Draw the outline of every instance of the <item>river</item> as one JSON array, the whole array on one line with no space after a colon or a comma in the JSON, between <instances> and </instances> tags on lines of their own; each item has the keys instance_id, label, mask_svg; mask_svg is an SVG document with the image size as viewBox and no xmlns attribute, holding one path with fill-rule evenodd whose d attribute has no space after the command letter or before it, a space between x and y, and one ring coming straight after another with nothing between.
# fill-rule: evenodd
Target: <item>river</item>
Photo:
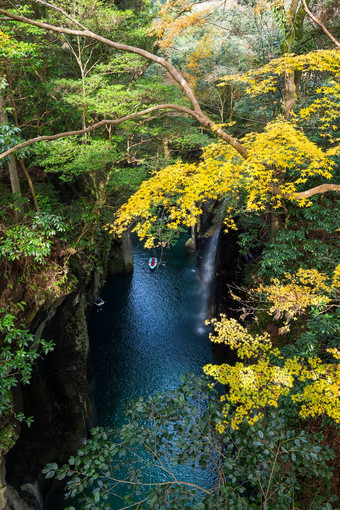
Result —
<instances>
[{"instance_id":1,"label":"river","mask_svg":"<svg viewBox=\"0 0 340 510\"><path fill-rule=\"evenodd\" d=\"M147 265L150 254L136 241L133 245L134 269L132 274L111 277L101 291L101 296L105 302L104 306L93 311L89 325L94 377L94 398L98 422L102 426L114 426L120 423L120 414L126 402L141 395L146 396L178 387L180 376L187 372L202 373L202 366L212 360L211 345L206 331L202 333L201 301L202 291L194 256L189 253L181 242L164 255L162 265L152 273Z\"/></svg>"},{"instance_id":2,"label":"river","mask_svg":"<svg viewBox=\"0 0 340 510\"><path fill-rule=\"evenodd\" d=\"M183 238L172 250L164 253L162 265L153 272L148 268L149 251L144 250L141 244L135 241L133 245L134 265L133 273L111 277L101 291L101 296L105 303L102 307L93 310L89 324L94 379L93 390L98 425L105 427L119 426L122 422L121 412L127 402L141 395L145 396L179 387L180 377L187 372L201 374L203 365L213 360L211 346L206 328L202 328L202 301L207 294L203 291L194 255L190 254L185 247Z\"/></svg>"}]
</instances>

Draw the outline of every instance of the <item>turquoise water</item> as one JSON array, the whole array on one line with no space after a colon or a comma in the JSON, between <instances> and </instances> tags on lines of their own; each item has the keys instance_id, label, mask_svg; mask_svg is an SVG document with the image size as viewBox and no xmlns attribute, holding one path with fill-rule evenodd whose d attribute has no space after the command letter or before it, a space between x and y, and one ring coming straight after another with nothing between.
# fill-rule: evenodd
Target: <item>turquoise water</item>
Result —
<instances>
[{"instance_id":1,"label":"turquoise water","mask_svg":"<svg viewBox=\"0 0 340 510\"><path fill-rule=\"evenodd\" d=\"M199 276L194 258L181 243L163 256L163 264L152 273L147 265L150 252L144 250L141 245L136 243L133 248L134 256L134 274L111 277L100 293L106 304L99 311L93 310L89 324L94 376L94 398L99 426L119 425L121 412L126 402L141 395L146 396L178 387L180 376L187 372L202 373L202 366L212 360L211 346L207 332L201 333L201 289Z\"/></svg>"},{"instance_id":2,"label":"turquoise water","mask_svg":"<svg viewBox=\"0 0 340 510\"><path fill-rule=\"evenodd\" d=\"M122 422L121 412L127 402L140 396L145 396L179 387L180 377L187 372L201 374L203 365L213 360L211 346L206 329L202 327L202 296L204 295L194 257L184 247L185 239L174 248L164 254L162 265L152 273L148 267L149 251L145 251L139 243L134 243L134 270L132 274L111 277L100 293L106 304L99 310L93 309L89 326L93 364L94 384L93 389L98 425L106 427L119 426ZM209 482L206 473L189 469L183 473L186 478L200 483ZM111 509L121 508L112 500Z\"/></svg>"}]
</instances>

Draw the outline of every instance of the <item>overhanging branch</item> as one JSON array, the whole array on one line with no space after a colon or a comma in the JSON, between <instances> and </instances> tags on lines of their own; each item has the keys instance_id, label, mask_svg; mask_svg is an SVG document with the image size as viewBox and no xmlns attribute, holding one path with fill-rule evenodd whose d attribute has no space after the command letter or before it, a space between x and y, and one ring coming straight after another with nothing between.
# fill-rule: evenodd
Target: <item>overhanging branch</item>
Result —
<instances>
[{"instance_id":1,"label":"overhanging branch","mask_svg":"<svg viewBox=\"0 0 340 510\"><path fill-rule=\"evenodd\" d=\"M0 9L0 13L10 18L20 22L29 24L40 28L58 33L71 35L93 39L117 50L137 54L166 68L169 73L181 87L190 101L196 113L203 115L197 100L193 92L184 78L181 74L166 58L157 56L144 49L116 42L101 36L88 29L80 30L72 29L65 27L52 25L47 23L31 19L21 15L16 14L4 9ZM50 3L50 7L55 8Z\"/></svg>"},{"instance_id":2,"label":"overhanging branch","mask_svg":"<svg viewBox=\"0 0 340 510\"><path fill-rule=\"evenodd\" d=\"M340 192L340 185L327 183L315 187L305 191L301 192L294 193L284 192L276 185L272 184L272 191L274 195L279 195L287 199L293 199L298 200L307 199L317 194L323 194L327 192L333 191Z\"/></svg>"},{"instance_id":3,"label":"overhanging branch","mask_svg":"<svg viewBox=\"0 0 340 510\"><path fill-rule=\"evenodd\" d=\"M208 117L203 113L197 100L193 92L181 73L165 58L158 56L143 49L115 42L99 35L89 30L62 10L43 0L36 0L37 2L56 10L65 15L73 22L80 26L84 30L78 30L52 25L39 21L33 20L24 16L15 14L5 9L0 9L0 13L11 19L51 31L59 33L89 38L102 43L117 50L137 54L147 59L160 65L165 68L175 81L182 89L192 106L193 110L173 104L165 104L157 105L135 113L117 119L109 120L105 119L82 130L71 131L48 136L40 136L26 141L11 148L0 155L0 160L22 148L41 141L49 141L70 136L81 135L105 125L117 125L125 121L136 118L156 110L167 109L171 109L176 110L193 117L205 128L233 147L245 160L248 156L246 148L240 142L229 135L219 127ZM311 197L316 194L325 193L329 191L340 191L340 185L332 184L324 184L306 191L295 193L286 193L282 191L275 185L271 186L272 192L285 198L292 198L298 200ZM338 41L332 41L338 45Z\"/></svg>"},{"instance_id":4,"label":"overhanging branch","mask_svg":"<svg viewBox=\"0 0 340 510\"><path fill-rule=\"evenodd\" d=\"M216 135L234 148L242 157L247 158L247 153L246 149L242 144L220 128L208 117L203 113L197 100L192 90L183 76L166 58L158 56L144 49L116 42L101 36L87 29L81 30L72 29L65 27L52 25L44 22L33 20L24 16L16 14L4 9L0 9L0 13L14 20L58 33L71 35L89 38L95 40L115 49L121 51L137 54L151 61L156 63L165 68L175 81L179 85L190 102L196 115L196 117L200 124L210 131L215 133ZM44 5L49 6L54 9L63 12L59 8L55 9L54 5L44 2ZM72 19L72 20L82 27L84 26Z\"/></svg>"},{"instance_id":5,"label":"overhanging branch","mask_svg":"<svg viewBox=\"0 0 340 510\"><path fill-rule=\"evenodd\" d=\"M315 23L321 27L321 28L330 40L340 49L340 42L334 37L320 20L314 16L310 10L309 9L306 0L302 0L303 6L305 11L312 20Z\"/></svg>"},{"instance_id":6,"label":"overhanging branch","mask_svg":"<svg viewBox=\"0 0 340 510\"><path fill-rule=\"evenodd\" d=\"M42 141L51 141L66 137L82 135L91 131L95 130L104 125L118 125L124 122L147 114L156 110L169 109L173 109L192 116L197 119L198 117L195 112L187 108L172 104L162 104L153 106L141 111L130 114L121 118L109 120L105 119L83 129L59 133L54 135L47 135L39 136L16 145L10 149L0 154L0 160L23 148Z\"/></svg>"}]
</instances>

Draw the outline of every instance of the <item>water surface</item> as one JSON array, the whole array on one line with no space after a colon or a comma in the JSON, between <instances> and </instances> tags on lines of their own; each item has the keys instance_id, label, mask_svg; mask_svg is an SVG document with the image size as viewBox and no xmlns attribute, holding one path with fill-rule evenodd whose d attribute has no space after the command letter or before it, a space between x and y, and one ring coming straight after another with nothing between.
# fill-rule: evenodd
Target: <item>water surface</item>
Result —
<instances>
[{"instance_id":1,"label":"water surface","mask_svg":"<svg viewBox=\"0 0 340 510\"><path fill-rule=\"evenodd\" d=\"M202 290L194 256L188 253L182 241L170 251L165 253L162 265L152 273L147 265L150 252L144 250L140 243L134 243L134 270L132 274L111 277L100 293L105 302L99 311L93 310L89 326L94 374L94 397L99 426L119 425L121 421L120 414L126 402L141 395L146 396L178 387L181 375L190 372L201 374L203 365L212 360L211 346L206 331L202 334L200 310Z\"/></svg>"},{"instance_id":2,"label":"water surface","mask_svg":"<svg viewBox=\"0 0 340 510\"><path fill-rule=\"evenodd\" d=\"M201 375L203 365L213 360L207 329L203 327L202 308L206 299L206 293L202 288L194 256L187 251L184 245L185 239L163 257L163 264L152 273L147 265L150 254L137 242L133 243L134 269L133 274L111 277L101 291L101 296L106 303L98 310L94 308L89 324L94 376L94 398L97 415L98 425L105 427L120 426L123 422L121 414L127 402L141 396L147 396L177 388L180 384L180 377L186 373L191 372ZM207 488L211 486L212 480L210 472L185 466L175 468L176 475L187 482L196 483ZM164 474L152 470L147 474L148 482L158 482L163 481ZM109 501L111 510L121 509L121 499L112 496ZM117 494L122 496L124 489L120 488ZM150 255L158 256L156 252Z\"/></svg>"}]
</instances>

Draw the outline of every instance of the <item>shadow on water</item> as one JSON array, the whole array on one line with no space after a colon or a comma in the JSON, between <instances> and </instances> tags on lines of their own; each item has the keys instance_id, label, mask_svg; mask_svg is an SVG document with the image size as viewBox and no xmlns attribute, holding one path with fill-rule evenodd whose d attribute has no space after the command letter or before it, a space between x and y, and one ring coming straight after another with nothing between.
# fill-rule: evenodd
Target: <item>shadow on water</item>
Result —
<instances>
[{"instance_id":1,"label":"shadow on water","mask_svg":"<svg viewBox=\"0 0 340 510\"><path fill-rule=\"evenodd\" d=\"M121 414L127 402L141 396L147 396L177 388L180 383L180 377L190 371L200 376L204 364L213 361L213 357L208 332L200 333L198 326L201 320L202 306L202 288L194 257L184 248L184 240L163 256L163 264L152 273L148 266L149 253L137 242L133 242L134 270L131 275L119 275L111 278L100 292L106 304L98 310L93 310L89 325L94 378L94 398L99 426L116 427L122 424ZM120 508L113 503L110 508ZM203 474L195 473L199 478ZM190 476L196 477L191 471Z\"/></svg>"}]
</instances>

